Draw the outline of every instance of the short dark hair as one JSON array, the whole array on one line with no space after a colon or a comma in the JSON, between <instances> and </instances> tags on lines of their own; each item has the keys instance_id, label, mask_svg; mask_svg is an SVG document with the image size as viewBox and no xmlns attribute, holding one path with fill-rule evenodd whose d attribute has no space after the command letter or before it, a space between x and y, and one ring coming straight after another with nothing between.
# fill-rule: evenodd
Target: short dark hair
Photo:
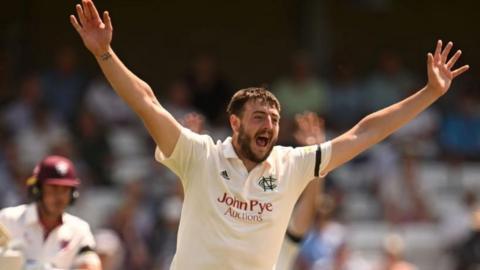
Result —
<instances>
[{"instance_id":1,"label":"short dark hair","mask_svg":"<svg viewBox=\"0 0 480 270\"><path fill-rule=\"evenodd\" d=\"M227 107L227 113L230 115L235 115L239 116L243 113L244 105L250 100L259 100L266 103L270 106L274 107L280 112L281 108L280 104L277 98L267 89L263 87L250 87L244 89L238 90L232 97Z\"/></svg>"}]
</instances>

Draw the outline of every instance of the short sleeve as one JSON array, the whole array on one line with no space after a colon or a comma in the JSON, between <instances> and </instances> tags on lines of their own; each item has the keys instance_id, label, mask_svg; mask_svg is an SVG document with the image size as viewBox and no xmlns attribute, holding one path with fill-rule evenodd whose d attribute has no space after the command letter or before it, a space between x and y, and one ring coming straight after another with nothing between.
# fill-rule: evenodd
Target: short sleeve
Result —
<instances>
[{"instance_id":1,"label":"short sleeve","mask_svg":"<svg viewBox=\"0 0 480 270\"><path fill-rule=\"evenodd\" d=\"M212 140L209 136L196 134L188 129L182 128L179 138L171 155L167 158L157 145L155 152L155 159L159 162L166 166L178 176L185 185L188 173L196 168L199 164L201 160L204 160L207 154L208 142Z\"/></svg>"},{"instance_id":2,"label":"short sleeve","mask_svg":"<svg viewBox=\"0 0 480 270\"><path fill-rule=\"evenodd\" d=\"M318 145L314 145L294 148L293 153L293 161L295 165L296 171L299 177L307 180L308 181L315 178L321 177L325 177L328 173L324 171L330 161L331 155L331 141L329 141Z\"/></svg>"},{"instance_id":3,"label":"short sleeve","mask_svg":"<svg viewBox=\"0 0 480 270\"><path fill-rule=\"evenodd\" d=\"M87 265L90 266L101 266L100 260L95 250L96 243L94 237L88 224L85 224L83 231L83 236L80 241L79 245L79 249L74 260L73 265L78 267Z\"/></svg>"},{"instance_id":4,"label":"short sleeve","mask_svg":"<svg viewBox=\"0 0 480 270\"><path fill-rule=\"evenodd\" d=\"M90 228L90 227L87 223L83 231L83 236L80 242L80 249L89 249L89 248L93 250L95 246L95 240Z\"/></svg>"}]
</instances>

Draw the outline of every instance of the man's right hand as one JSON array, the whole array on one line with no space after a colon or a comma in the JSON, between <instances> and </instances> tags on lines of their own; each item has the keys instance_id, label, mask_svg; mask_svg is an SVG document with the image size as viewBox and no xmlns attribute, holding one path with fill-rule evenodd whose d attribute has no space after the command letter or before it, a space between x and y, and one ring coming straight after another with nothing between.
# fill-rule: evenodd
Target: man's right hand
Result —
<instances>
[{"instance_id":1,"label":"man's right hand","mask_svg":"<svg viewBox=\"0 0 480 270\"><path fill-rule=\"evenodd\" d=\"M70 15L70 20L73 26L79 34L88 50L97 57L100 57L110 51L110 46L112 39L112 34L113 30L111 20L108 11L104 11L103 16L103 22L95 6L91 0L82 0L82 5L78 4L76 6L77 15L80 22L80 24L74 15Z\"/></svg>"}]
</instances>

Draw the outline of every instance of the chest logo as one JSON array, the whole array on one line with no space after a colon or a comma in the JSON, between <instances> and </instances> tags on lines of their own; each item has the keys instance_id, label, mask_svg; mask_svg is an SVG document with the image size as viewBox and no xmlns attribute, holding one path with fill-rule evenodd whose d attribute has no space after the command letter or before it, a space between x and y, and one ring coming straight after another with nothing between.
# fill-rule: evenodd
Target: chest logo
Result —
<instances>
[{"instance_id":1,"label":"chest logo","mask_svg":"<svg viewBox=\"0 0 480 270\"><path fill-rule=\"evenodd\" d=\"M274 191L277 187L278 186L276 183L277 181L278 180L271 175L267 177L263 176L259 179L258 184L265 192L271 190L269 191Z\"/></svg>"}]
</instances>

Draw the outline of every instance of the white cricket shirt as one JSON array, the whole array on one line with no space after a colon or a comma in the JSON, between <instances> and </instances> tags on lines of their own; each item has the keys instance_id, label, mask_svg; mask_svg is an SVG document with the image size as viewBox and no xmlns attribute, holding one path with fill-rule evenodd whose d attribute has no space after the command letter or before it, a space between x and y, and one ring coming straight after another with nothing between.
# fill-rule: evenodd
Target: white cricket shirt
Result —
<instances>
[{"instance_id":1,"label":"white cricket shirt","mask_svg":"<svg viewBox=\"0 0 480 270\"><path fill-rule=\"evenodd\" d=\"M267 160L257 166L249 173L234 151L230 137L223 142L219 141L215 144L210 136L196 134L183 127L181 133L172 155L166 158L157 146L155 155L157 160L164 164L181 178L185 195L179 227L176 253L170 269L240 269L261 269L270 270L274 268L294 204L309 181L327 166L331 153L331 142L326 142L319 146L298 147L298 148L275 146Z\"/></svg>"},{"instance_id":2,"label":"white cricket shirt","mask_svg":"<svg viewBox=\"0 0 480 270\"><path fill-rule=\"evenodd\" d=\"M66 269L70 269L81 249L94 248L95 242L88 223L75 216L65 213L62 215L62 224L56 227L44 241L44 230L39 220L37 207L35 203L23 205L7 208L0 211L0 223L4 225L8 230L11 236L13 242L19 241L22 245L25 258L27 264L49 264L57 268Z\"/></svg>"}]
</instances>

